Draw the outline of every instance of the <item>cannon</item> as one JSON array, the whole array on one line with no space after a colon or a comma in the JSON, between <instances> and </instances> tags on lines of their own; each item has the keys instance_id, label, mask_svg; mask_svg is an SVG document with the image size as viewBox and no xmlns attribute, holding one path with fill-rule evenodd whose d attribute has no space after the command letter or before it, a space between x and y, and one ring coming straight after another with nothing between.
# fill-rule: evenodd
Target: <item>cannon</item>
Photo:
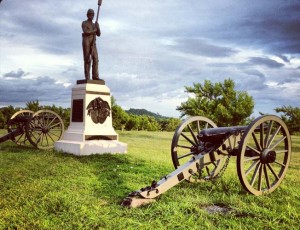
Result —
<instances>
[{"instance_id":1,"label":"cannon","mask_svg":"<svg viewBox=\"0 0 300 230\"><path fill-rule=\"evenodd\" d=\"M59 115L52 111L48 110L40 110L34 113L33 111L29 110L20 110L13 115L8 122L8 133L0 138L0 143L11 140L18 145L23 146L32 146L36 148L43 149L48 149L53 147L55 142L60 139L64 131L64 125L62 120Z\"/></svg>"},{"instance_id":2,"label":"cannon","mask_svg":"<svg viewBox=\"0 0 300 230\"><path fill-rule=\"evenodd\" d=\"M198 116L188 118L181 123L177 128L174 134L171 145L171 155L175 171L163 177L158 181L153 181L150 185L130 193L122 202L122 206L131 207L135 207L152 202L157 197L182 181L195 182L200 182L217 179L223 175L231 157L236 157L236 166L238 177L243 188L248 192L257 196L273 192L281 183L287 171L291 156L291 138L287 127L283 121L278 117L273 115L265 115L257 118L251 122L249 126L218 127L214 122L207 118Z\"/></svg>"}]
</instances>

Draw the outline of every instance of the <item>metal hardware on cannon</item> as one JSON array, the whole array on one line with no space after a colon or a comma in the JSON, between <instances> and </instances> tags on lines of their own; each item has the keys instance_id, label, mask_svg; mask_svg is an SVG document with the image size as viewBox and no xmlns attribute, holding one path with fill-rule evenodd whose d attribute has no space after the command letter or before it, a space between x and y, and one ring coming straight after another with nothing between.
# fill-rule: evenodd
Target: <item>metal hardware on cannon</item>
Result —
<instances>
[{"instance_id":1,"label":"metal hardware on cannon","mask_svg":"<svg viewBox=\"0 0 300 230\"><path fill-rule=\"evenodd\" d=\"M157 197L182 181L198 182L217 179L223 174L227 167L230 157L237 156L237 171L240 182L245 190L254 195L261 195L273 192L281 183L287 171L289 165L291 154L291 140L289 132L286 125L279 117L272 115L264 115L251 122L249 126L217 127L215 123L209 119L201 116L191 117L182 122L177 128L172 139L171 150L172 159L175 171L148 186L134 192L130 193L128 197L123 200L122 205L128 207L137 207L141 205L155 201L156 196Z\"/></svg>"},{"instance_id":2,"label":"metal hardware on cannon","mask_svg":"<svg viewBox=\"0 0 300 230\"><path fill-rule=\"evenodd\" d=\"M54 143L60 139L64 131L64 125L62 120L59 115L52 111L48 110L40 110L35 113L30 110L20 110L13 115L8 122L8 133L0 138L0 143L10 140L14 141L17 145L26 146L32 145L37 148L44 149L52 148L54 145Z\"/></svg>"}]
</instances>

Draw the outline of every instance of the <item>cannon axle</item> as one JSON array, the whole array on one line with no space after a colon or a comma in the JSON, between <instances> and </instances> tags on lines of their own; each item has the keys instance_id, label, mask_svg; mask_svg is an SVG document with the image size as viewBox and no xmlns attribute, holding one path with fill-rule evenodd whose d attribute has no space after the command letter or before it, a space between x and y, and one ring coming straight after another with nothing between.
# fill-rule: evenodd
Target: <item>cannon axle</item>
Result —
<instances>
[{"instance_id":1,"label":"cannon axle","mask_svg":"<svg viewBox=\"0 0 300 230\"><path fill-rule=\"evenodd\" d=\"M63 133L64 129L64 125L62 120L59 115L52 111L48 110L40 110L35 113L30 110L20 110L13 115L8 122L8 133L0 138L0 143L10 140L14 141L17 145L26 146L32 145L33 147L45 149L54 147L54 143L60 139Z\"/></svg>"},{"instance_id":2,"label":"cannon axle","mask_svg":"<svg viewBox=\"0 0 300 230\"><path fill-rule=\"evenodd\" d=\"M128 197L123 200L122 205L128 207L135 207L152 202L157 197L176 185L183 181L196 182L211 180L219 178L224 172L231 156L237 156L237 172L241 183L245 190L254 195L261 195L273 192L281 183L287 171L289 165L291 153L291 142L289 133L287 127L279 117L271 115L265 115L256 119L248 126L221 127L217 128L214 122L204 117L192 117L185 120L179 125L174 134L171 146L171 155L175 170L157 182L153 181L151 185L130 193Z\"/></svg>"},{"instance_id":3,"label":"cannon axle","mask_svg":"<svg viewBox=\"0 0 300 230\"><path fill-rule=\"evenodd\" d=\"M262 152L262 154L260 158L261 163L263 164L274 163L276 159L276 152L272 150L266 149Z\"/></svg>"}]
</instances>

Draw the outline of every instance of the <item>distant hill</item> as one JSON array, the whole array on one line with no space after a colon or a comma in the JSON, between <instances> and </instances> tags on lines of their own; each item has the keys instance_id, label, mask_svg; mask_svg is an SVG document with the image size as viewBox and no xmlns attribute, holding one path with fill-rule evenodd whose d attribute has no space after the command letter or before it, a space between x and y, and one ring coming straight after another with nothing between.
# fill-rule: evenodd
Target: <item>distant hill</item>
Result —
<instances>
[{"instance_id":1,"label":"distant hill","mask_svg":"<svg viewBox=\"0 0 300 230\"><path fill-rule=\"evenodd\" d=\"M138 115L154 116L152 117L155 117L157 119L165 119L170 117L163 116L157 113L154 113L149 111L145 109L135 109L131 108L128 110L125 111L129 114Z\"/></svg>"}]
</instances>

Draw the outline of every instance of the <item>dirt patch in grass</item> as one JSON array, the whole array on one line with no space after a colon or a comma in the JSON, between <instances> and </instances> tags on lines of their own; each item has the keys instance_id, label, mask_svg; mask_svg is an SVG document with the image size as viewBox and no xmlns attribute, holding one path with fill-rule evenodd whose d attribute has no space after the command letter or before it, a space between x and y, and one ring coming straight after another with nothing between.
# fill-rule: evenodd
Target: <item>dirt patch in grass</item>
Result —
<instances>
[{"instance_id":1,"label":"dirt patch in grass","mask_svg":"<svg viewBox=\"0 0 300 230\"><path fill-rule=\"evenodd\" d=\"M209 205L205 205L201 207L210 214L229 214L233 216L242 218L245 217L250 217L254 218L255 216L255 215L251 213L239 212L235 210L227 205L222 203L218 203L218 204Z\"/></svg>"},{"instance_id":2,"label":"dirt patch in grass","mask_svg":"<svg viewBox=\"0 0 300 230\"><path fill-rule=\"evenodd\" d=\"M229 207L224 204L221 203L219 204L208 205L202 206L202 209L206 210L208 213L212 214L216 213L225 214L231 213L233 210L233 209Z\"/></svg>"}]
</instances>

